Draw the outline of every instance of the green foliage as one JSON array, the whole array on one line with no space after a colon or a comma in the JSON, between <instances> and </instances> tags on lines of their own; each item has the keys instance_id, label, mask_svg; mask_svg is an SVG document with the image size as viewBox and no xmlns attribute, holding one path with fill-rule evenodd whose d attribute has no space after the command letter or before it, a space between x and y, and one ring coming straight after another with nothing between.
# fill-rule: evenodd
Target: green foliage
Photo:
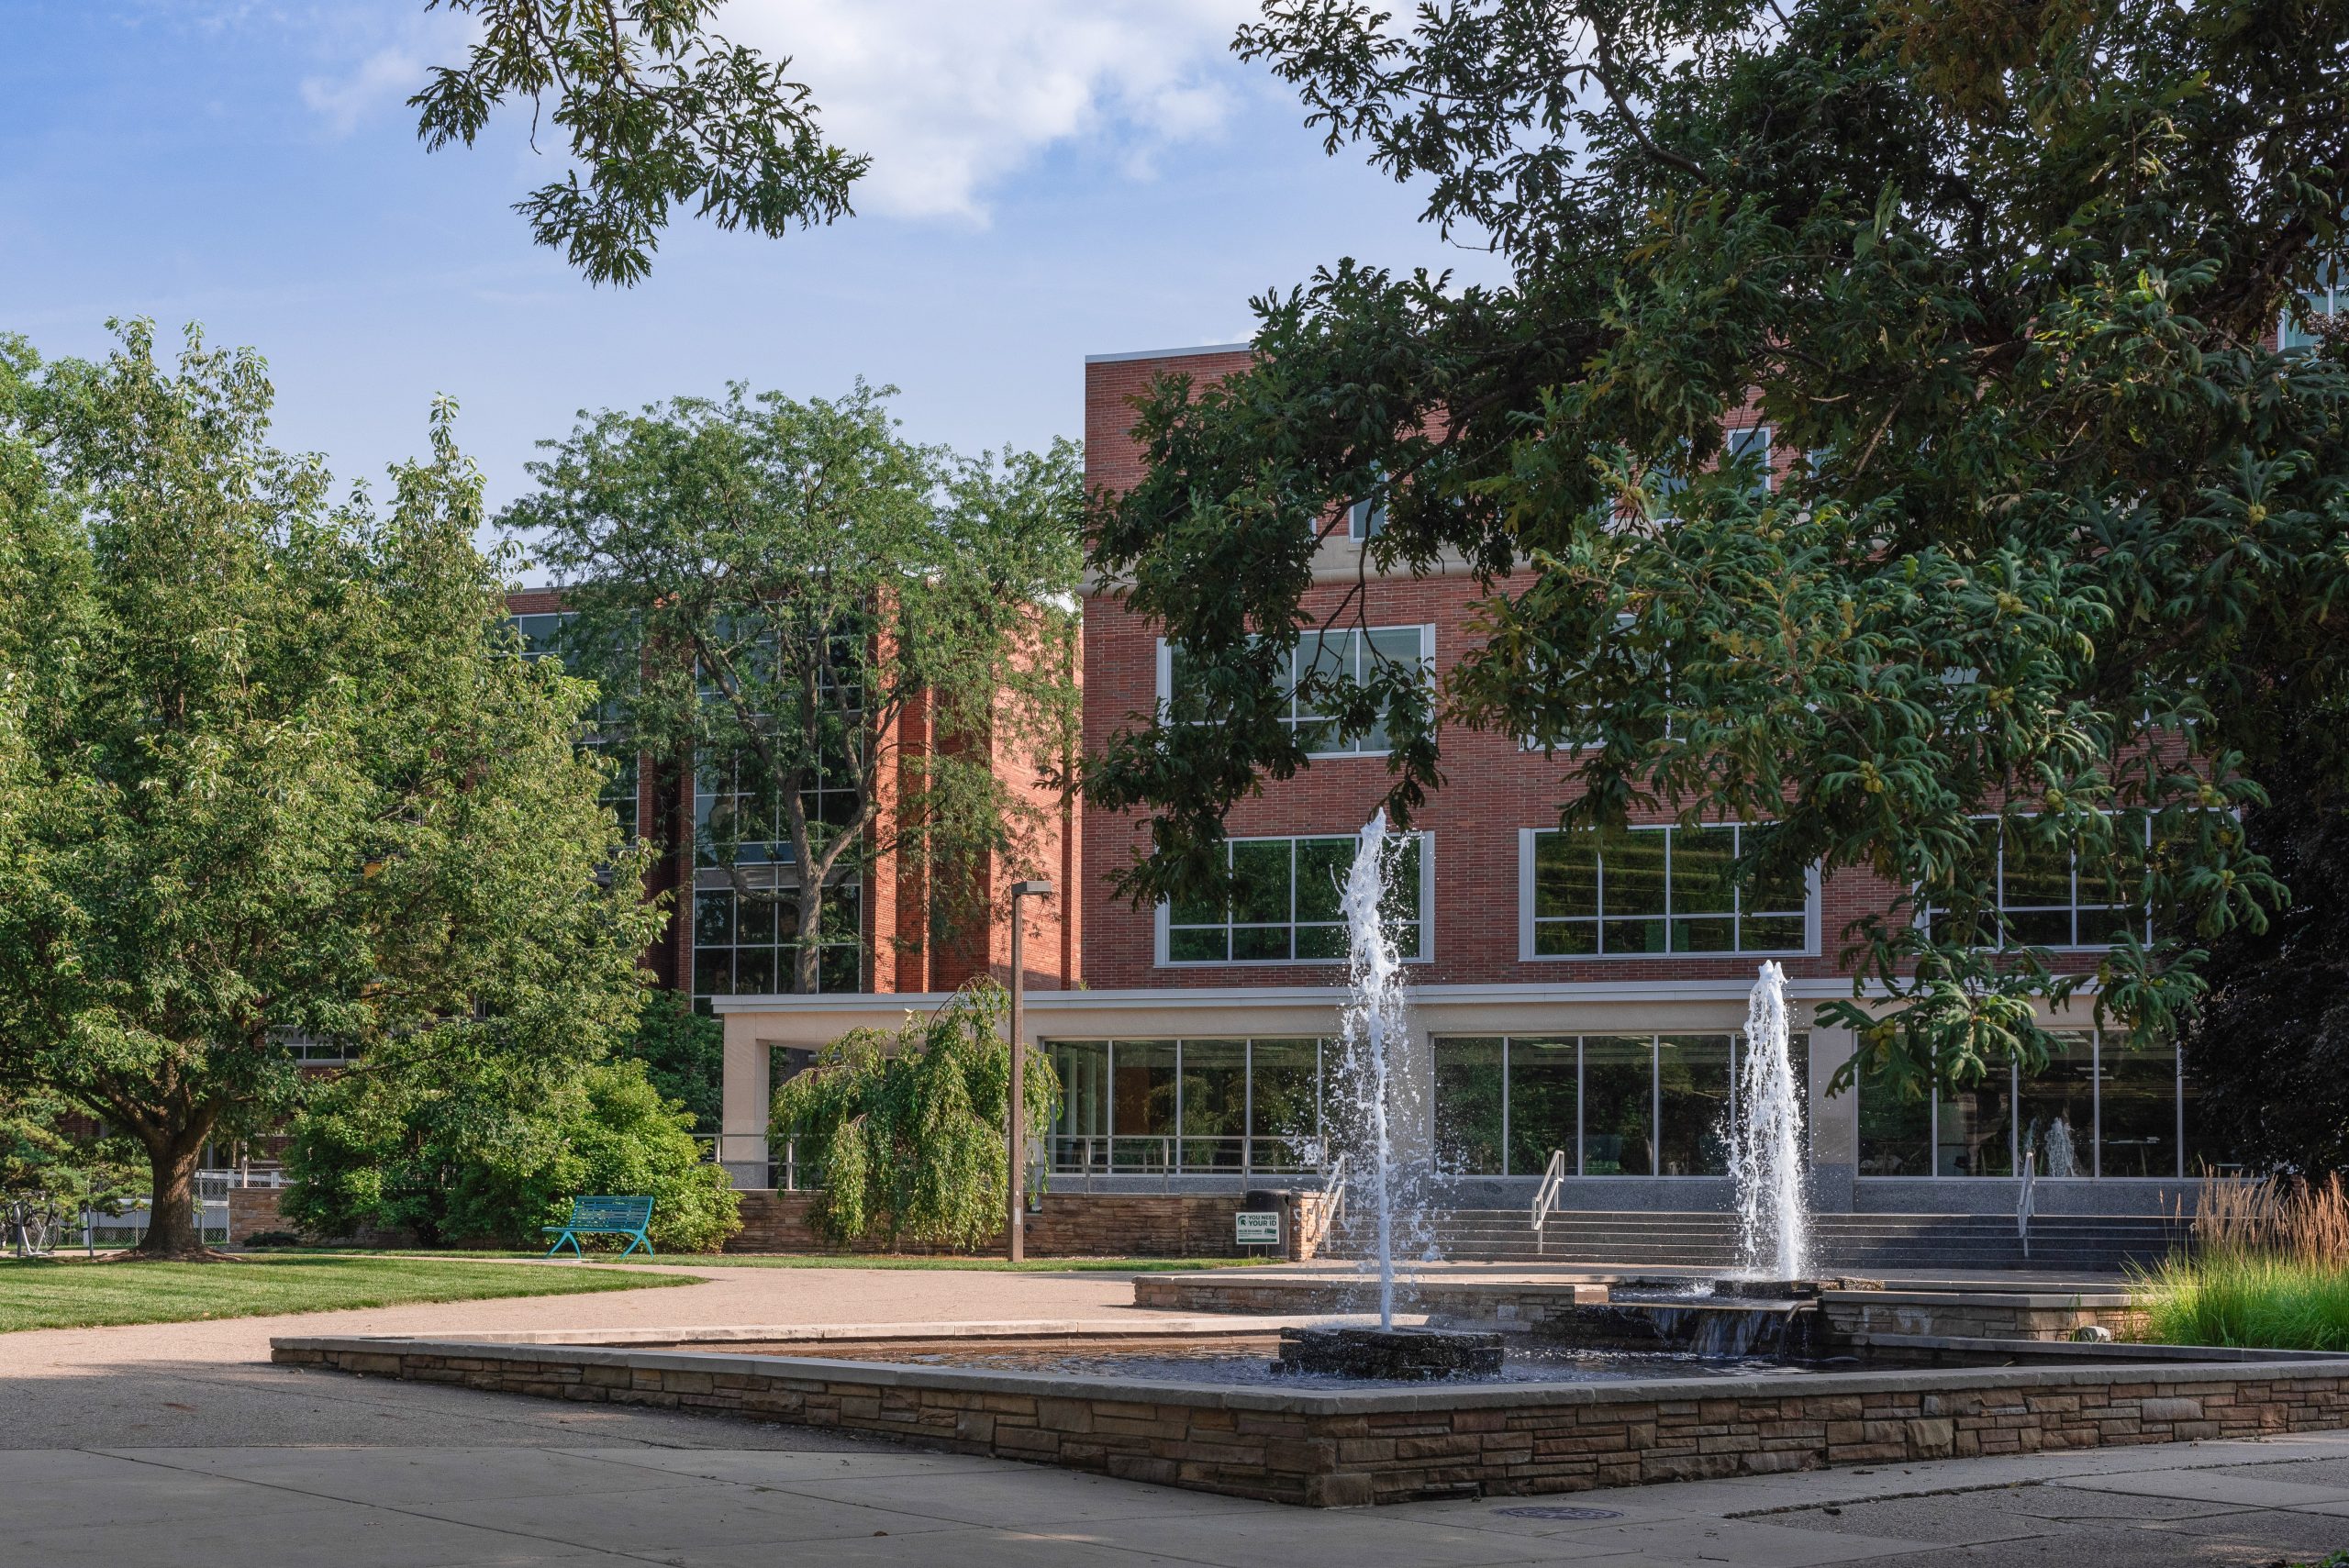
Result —
<instances>
[{"instance_id":1,"label":"green foliage","mask_svg":"<svg viewBox=\"0 0 2349 1568\"><path fill-rule=\"evenodd\" d=\"M0 1090L0 1195L45 1194L63 1210L76 1214L84 1203L99 1214L118 1215L131 1200L143 1195L146 1173L143 1153L133 1140L102 1133L98 1125L54 1095L36 1086L17 1091Z\"/></svg>"},{"instance_id":2,"label":"green foliage","mask_svg":"<svg viewBox=\"0 0 2349 1568\"><path fill-rule=\"evenodd\" d=\"M1888 883L1894 906L1843 929L1858 1001L1824 1010L1862 1037L1854 1068L1910 1086L2044 1053L2032 1003L2074 995L2086 976L2001 925L1973 819L1997 816L2010 841L2077 855L2083 883L2151 913L2095 962L2097 1013L2144 1038L2180 1028L2200 1001L2207 944L2263 927L2286 893L2236 817L2287 773L2337 804L2349 785L2349 643L2338 626L2349 562L2349 382L2332 340L2277 354L2261 339L2342 256L2349 189L2348 13L2213 0L2042 9L1839 0L1721 6L1665 0L1470 0L1394 21L1360 7L1275 0L1241 46L1297 88L1328 136L1428 190L1430 222L1492 240L1514 275L1497 290L1340 265L1260 302L1255 368L1208 390L1170 378L1138 409L1146 477L1091 515L1097 561L1186 652L1188 707L1115 737L1087 783L1097 805L1153 813L1150 853L1121 882L1136 900L1221 894L1220 824L1235 801L1311 764L1281 715L1320 539L1357 497L1388 506L1370 564L1397 573L1470 571L1483 585L1475 637L1432 694L1414 668L1315 676L1315 706L1394 737L1387 807L1405 821L1440 783L1451 737L1465 729L1531 738L1561 763L1565 825L1594 828L1653 809L1682 820L1778 820L1738 873L1775 881L1810 864ZM1724 452L1722 424L1751 406L1797 463L1774 483Z\"/></svg>"},{"instance_id":3,"label":"green foliage","mask_svg":"<svg viewBox=\"0 0 2349 1568\"><path fill-rule=\"evenodd\" d=\"M531 470L540 488L504 515L566 586L572 667L596 679L620 726L654 754L685 755L740 793L698 826L700 863L728 871L738 895L781 928L793 959L784 989L818 990L821 951L852 911L829 895L884 855L932 873L934 938L946 937L972 903L967 868L991 858L1013 876L1032 861L1045 811L1009 780L1067 773L1076 746L1079 464L1074 445L974 462L903 439L880 392L860 385L844 400L803 402L734 386L721 403L695 399L589 420Z\"/></svg>"},{"instance_id":4,"label":"green foliage","mask_svg":"<svg viewBox=\"0 0 2349 1568\"><path fill-rule=\"evenodd\" d=\"M429 459L394 469L390 506L379 512L362 489L336 506L322 465L268 445L272 391L256 355L207 350L193 331L175 368L159 366L149 324L132 322L106 362L42 364L21 340L0 341L0 600L13 610L0 624L0 1084L39 1085L144 1147L156 1206L143 1251L198 1251L190 1179L206 1140L263 1130L298 1095L289 1040L332 1040L364 1056L396 1041L405 1057L565 1062L602 1050L635 1016L638 956L661 917L641 898L640 861L597 801L601 766L573 745L593 688L517 657L496 562L479 554L480 476L454 448L448 404L434 408Z\"/></svg>"},{"instance_id":5,"label":"green foliage","mask_svg":"<svg viewBox=\"0 0 2349 1568\"><path fill-rule=\"evenodd\" d=\"M569 138L572 156L588 173L584 189L576 168L516 204L540 245L558 248L593 282L631 285L644 277L673 206L696 203L696 216L774 237L849 214L848 189L870 161L824 142L807 88L787 79L788 58L771 62L706 30L720 0L624 0L587 6L559 0L426 0L427 11L442 6L479 17L480 30L463 66L435 68L430 83L407 102L419 112L418 133L431 151L456 140L471 147L498 106L516 97L530 102L533 137L542 113Z\"/></svg>"},{"instance_id":6,"label":"green foliage","mask_svg":"<svg viewBox=\"0 0 2349 1568\"><path fill-rule=\"evenodd\" d=\"M2134 1288L2148 1317L2141 1337L2147 1342L2335 1351L2349 1351L2349 1264L2273 1254L2232 1252L2202 1257L2174 1257L2137 1279Z\"/></svg>"},{"instance_id":7,"label":"green foliage","mask_svg":"<svg viewBox=\"0 0 2349 1568\"><path fill-rule=\"evenodd\" d=\"M322 1091L296 1125L286 1160L295 1179L280 1204L284 1217L315 1234L340 1238L369 1229L410 1230L427 1244L540 1240L540 1227L562 1221L572 1197L585 1194L654 1197L651 1236L662 1251L712 1251L740 1228L738 1198L721 1168L703 1159L687 1115L658 1094L640 1062L624 1059L558 1070L487 1056L453 1072L446 1060L409 1060L394 1053L367 1070L345 1074Z\"/></svg>"},{"instance_id":8,"label":"green foliage","mask_svg":"<svg viewBox=\"0 0 2349 1568\"><path fill-rule=\"evenodd\" d=\"M650 1082L664 1100L676 1102L691 1117L695 1131L714 1134L718 1129L721 1109L723 1069L723 1026L713 1017L696 1011L689 998L677 992L657 988L648 993L634 1033L621 1048L621 1054L642 1062Z\"/></svg>"},{"instance_id":9,"label":"green foliage","mask_svg":"<svg viewBox=\"0 0 2349 1568\"><path fill-rule=\"evenodd\" d=\"M1008 1195L1008 1116L1010 1057L1002 1031L1006 999L999 988L988 984L964 990L931 1015L910 1015L896 1034L861 1029L829 1046L811 1066L782 1084L774 1096L771 1125L798 1136L803 1155L821 1169L821 1195L812 1217L827 1238L845 1244L877 1237L890 1241L974 1249L1002 1234ZM1022 1073L1030 1148L1052 1124L1059 1098L1059 1083L1047 1058L1030 1048Z\"/></svg>"}]
</instances>

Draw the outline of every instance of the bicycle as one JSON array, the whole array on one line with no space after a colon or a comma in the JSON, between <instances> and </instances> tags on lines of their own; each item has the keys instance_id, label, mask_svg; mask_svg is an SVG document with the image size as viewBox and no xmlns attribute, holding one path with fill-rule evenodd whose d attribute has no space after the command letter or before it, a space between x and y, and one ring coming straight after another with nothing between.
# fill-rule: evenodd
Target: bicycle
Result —
<instances>
[{"instance_id":1,"label":"bicycle","mask_svg":"<svg viewBox=\"0 0 2349 1568\"><path fill-rule=\"evenodd\" d=\"M54 1252L67 1231L67 1217L52 1195L38 1192L0 1200L0 1238L13 1237L17 1257L28 1258Z\"/></svg>"}]
</instances>

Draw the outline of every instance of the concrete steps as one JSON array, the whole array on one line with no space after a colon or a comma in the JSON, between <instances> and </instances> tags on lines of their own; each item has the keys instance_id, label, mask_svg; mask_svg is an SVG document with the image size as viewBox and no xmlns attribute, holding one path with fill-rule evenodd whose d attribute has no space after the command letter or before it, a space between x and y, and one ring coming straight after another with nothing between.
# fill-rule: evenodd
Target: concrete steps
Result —
<instances>
[{"instance_id":1,"label":"concrete steps","mask_svg":"<svg viewBox=\"0 0 2349 1568\"><path fill-rule=\"evenodd\" d=\"M2183 1235L2177 1222L2158 1217L2041 1216L2033 1219L2027 1259L2010 1215L1827 1214L1814 1217L1814 1236L1821 1268L1847 1271L1915 1272L1945 1269L2052 1268L2104 1271L2159 1261ZM1460 1262L1542 1262L1626 1267L1730 1267L1737 1262L1736 1219L1731 1214L1703 1211L1554 1211L1538 1240L1523 1209L1462 1209L1444 1213L1435 1226L1442 1256ZM1330 1251L1354 1256L1368 1243L1360 1218L1351 1215Z\"/></svg>"}]
</instances>

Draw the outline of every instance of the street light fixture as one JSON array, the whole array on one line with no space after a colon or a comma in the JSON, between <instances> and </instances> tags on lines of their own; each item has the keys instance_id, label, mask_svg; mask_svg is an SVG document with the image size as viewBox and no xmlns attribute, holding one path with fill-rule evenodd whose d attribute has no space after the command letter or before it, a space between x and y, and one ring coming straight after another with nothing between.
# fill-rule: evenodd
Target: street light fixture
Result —
<instances>
[{"instance_id":1,"label":"street light fixture","mask_svg":"<svg viewBox=\"0 0 2349 1568\"><path fill-rule=\"evenodd\" d=\"M1027 896L1052 897L1054 886L1049 880L1036 879L1013 883L1010 891L1009 1001L1008 1026L1010 1066L1008 1092L1008 1257L1013 1263L1024 1261L1025 1157L1024 1095L1024 1049L1022 1034L1022 1006L1024 992L1021 900Z\"/></svg>"}]
</instances>

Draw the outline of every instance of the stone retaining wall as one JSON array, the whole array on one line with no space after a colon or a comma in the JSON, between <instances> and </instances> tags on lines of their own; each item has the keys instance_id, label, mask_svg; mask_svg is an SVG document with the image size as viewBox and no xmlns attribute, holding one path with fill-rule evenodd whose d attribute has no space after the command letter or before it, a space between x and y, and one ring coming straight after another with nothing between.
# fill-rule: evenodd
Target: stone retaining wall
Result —
<instances>
[{"instance_id":1,"label":"stone retaining wall","mask_svg":"<svg viewBox=\"0 0 2349 1568\"><path fill-rule=\"evenodd\" d=\"M1232 1257L1238 1255L1233 1217L1242 1207L1241 1194L1050 1193L1026 1219L1024 1250L1030 1257ZM726 1243L728 1252L841 1253L885 1251L934 1252L944 1249L890 1245L881 1237L846 1247L819 1237L809 1218L817 1193L755 1189L740 1193L741 1230ZM1293 1262L1314 1258L1325 1230L1319 1193L1297 1193L1284 1197L1282 1255ZM980 1251L1000 1254L1005 1245L999 1235Z\"/></svg>"},{"instance_id":2,"label":"stone retaining wall","mask_svg":"<svg viewBox=\"0 0 2349 1568\"><path fill-rule=\"evenodd\" d=\"M2143 1330L2147 1316L2121 1291L2095 1296L2027 1293L1950 1295L1900 1292L1822 1293L1821 1304L1838 1338L1847 1340L1865 1333L2008 1340L2063 1340L2085 1325L2106 1328L2116 1340L2128 1340Z\"/></svg>"},{"instance_id":3,"label":"stone retaining wall","mask_svg":"<svg viewBox=\"0 0 2349 1568\"><path fill-rule=\"evenodd\" d=\"M1211 1273L1138 1275L1133 1282L1135 1306L1152 1310L1252 1314L1318 1314L1376 1309L1376 1278L1364 1274L1308 1280L1250 1279L1241 1274ZM1402 1309L1469 1321L1537 1327L1586 1305L1604 1305L1609 1299L1608 1286L1596 1282L1534 1284L1424 1281L1397 1284L1397 1303Z\"/></svg>"},{"instance_id":4,"label":"stone retaining wall","mask_svg":"<svg viewBox=\"0 0 2349 1568\"><path fill-rule=\"evenodd\" d=\"M1299 1505L1349 1506L1448 1496L1569 1492L1604 1486L1980 1455L2211 1439L2248 1439L2349 1426L2349 1362L2092 1366L1827 1373L1794 1379L1716 1379L1405 1392L1331 1393L1162 1385L923 1367L848 1369L816 1359L362 1339L298 1338L273 1341L277 1362L558 1398L696 1409L897 1436L931 1446Z\"/></svg>"}]
</instances>

